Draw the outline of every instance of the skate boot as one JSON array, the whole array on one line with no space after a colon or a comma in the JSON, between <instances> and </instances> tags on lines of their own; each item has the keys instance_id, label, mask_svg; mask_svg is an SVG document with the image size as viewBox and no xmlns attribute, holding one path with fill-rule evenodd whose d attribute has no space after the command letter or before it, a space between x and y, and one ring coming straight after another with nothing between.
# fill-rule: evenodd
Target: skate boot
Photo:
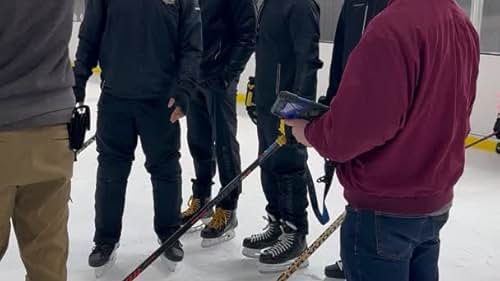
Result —
<instances>
[{"instance_id":1,"label":"skate boot","mask_svg":"<svg viewBox=\"0 0 500 281\"><path fill-rule=\"evenodd\" d=\"M201 231L201 237L203 238L201 246L205 248L211 247L230 240L235 237L235 228L237 227L238 223L235 211L227 210L221 208L217 208L211 220L205 228Z\"/></svg>"},{"instance_id":2,"label":"skate boot","mask_svg":"<svg viewBox=\"0 0 500 281\"><path fill-rule=\"evenodd\" d=\"M181 213L181 224L183 225L193 217L211 198L199 199L201 198L195 198L191 196L188 202L188 208ZM189 233L200 231L208 224L213 214L213 210L211 209L205 214L204 214L200 221L195 224L188 232Z\"/></svg>"},{"instance_id":3,"label":"skate boot","mask_svg":"<svg viewBox=\"0 0 500 281\"><path fill-rule=\"evenodd\" d=\"M340 260L333 264L326 267L325 268L325 275L326 277L325 281L342 281L346 280L346 278L343 269L342 261Z\"/></svg>"},{"instance_id":4,"label":"skate boot","mask_svg":"<svg viewBox=\"0 0 500 281\"><path fill-rule=\"evenodd\" d=\"M182 247L183 247L180 241L176 241L173 245L173 246L165 250L161 257L162 262L165 266L170 272L175 272L178 263L182 261L184 257L184 251Z\"/></svg>"},{"instance_id":5,"label":"skate boot","mask_svg":"<svg viewBox=\"0 0 500 281\"><path fill-rule=\"evenodd\" d=\"M278 239L282 235L282 231L280 227L280 224L272 214L268 214L268 224L262 233L252 235L249 237L244 239L243 244L243 249L242 254L249 258L259 258L262 251L268 248L277 243Z\"/></svg>"},{"instance_id":6,"label":"skate boot","mask_svg":"<svg viewBox=\"0 0 500 281\"><path fill-rule=\"evenodd\" d=\"M259 258L257 265L259 272L264 273L277 273L286 270L293 262L293 261L305 251L307 247L305 236L305 234L299 232L296 226L289 222L282 222L282 229L283 233L276 244L263 251ZM301 268L306 267L310 264L306 260L301 266Z\"/></svg>"},{"instance_id":7,"label":"skate boot","mask_svg":"<svg viewBox=\"0 0 500 281\"><path fill-rule=\"evenodd\" d=\"M93 249L88 259L88 263L90 267L94 268L96 278L100 278L115 264L117 255L117 250L119 246L119 243L115 244L116 245L110 244L96 244Z\"/></svg>"}]
</instances>

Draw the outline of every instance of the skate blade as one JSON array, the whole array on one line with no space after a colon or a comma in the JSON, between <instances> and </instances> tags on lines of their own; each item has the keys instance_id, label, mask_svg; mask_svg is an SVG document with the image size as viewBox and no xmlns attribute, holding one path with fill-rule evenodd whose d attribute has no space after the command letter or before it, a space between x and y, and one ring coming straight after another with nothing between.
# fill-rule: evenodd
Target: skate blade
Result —
<instances>
[{"instance_id":1,"label":"skate blade","mask_svg":"<svg viewBox=\"0 0 500 281\"><path fill-rule=\"evenodd\" d=\"M96 280L97 279L99 279L105 275L116 263L117 256L116 249L115 249L110 257L110 260L104 265L103 266L94 268L94 272Z\"/></svg>"},{"instance_id":2,"label":"skate blade","mask_svg":"<svg viewBox=\"0 0 500 281\"><path fill-rule=\"evenodd\" d=\"M291 260L281 264L266 264L259 262L257 262L257 267L259 272L264 274L279 273L280 273L288 269L288 268L294 261L295 260ZM304 263L303 262L299 268L300 270L309 266L309 262L307 259Z\"/></svg>"},{"instance_id":3,"label":"skate blade","mask_svg":"<svg viewBox=\"0 0 500 281\"><path fill-rule=\"evenodd\" d=\"M254 249L243 247L242 253L245 257L253 259L258 259L260 256L262 252L262 250L256 249Z\"/></svg>"},{"instance_id":4,"label":"skate blade","mask_svg":"<svg viewBox=\"0 0 500 281\"><path fill-rule=\"evenodd\" d=\"M178 262L175 262L168 259L163 255L161 257L161 263L169 272L173 273L175 272L177 268Z\"/></svg>"},{"instance_id":5,"label":"skate blade","mask_svg":"<svg viewBox=\"0 0 500 281\"><path fill-rule=\"evenodd\" d=\"M234 229L228 230L225 234L220 237L212 239L206 239L204 238L201 243L201 247L204 248L209 248L217 245L231 240L235 238L236 234Z\"/></svg>"},{"instance_id":6,"label":"skate blade","mask_svg":"<svg viewBox=\"0 0 500 281\"><path fill-rule=\"evenodd\" d=\"M211 217L206 217L208 218L203 218L196 224L191 227L187 232L189 234L199 232L203 230L210 221L211 219Z\"/></svg>"}]
</instances>

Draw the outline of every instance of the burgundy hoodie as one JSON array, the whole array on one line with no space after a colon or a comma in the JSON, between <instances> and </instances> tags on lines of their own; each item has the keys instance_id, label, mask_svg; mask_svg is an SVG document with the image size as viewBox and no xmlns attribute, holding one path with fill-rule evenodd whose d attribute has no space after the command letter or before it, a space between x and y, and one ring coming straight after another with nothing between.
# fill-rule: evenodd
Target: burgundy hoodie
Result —
<instances>
[{"instance_id":1,"label":"burgundy hoodie","mask_svg":"<svg viewBox=\"0 0 500 281\"><path fill-rule=\"evenodd\" d=\"M392 0L386 9L370 23L362 39L349 58L337 96L332 102L328 113L308 125L306 132L307 139L321 155L338 163L338 176L345 189L345 197L352 207L401 214L425 214L438 211L453 199L453 188L463 172L465 155L464 141L470 129L469 118L475 98L479 59L479 46L478 35L467 17L454 0Z\"/></svg>"}]
</instances>

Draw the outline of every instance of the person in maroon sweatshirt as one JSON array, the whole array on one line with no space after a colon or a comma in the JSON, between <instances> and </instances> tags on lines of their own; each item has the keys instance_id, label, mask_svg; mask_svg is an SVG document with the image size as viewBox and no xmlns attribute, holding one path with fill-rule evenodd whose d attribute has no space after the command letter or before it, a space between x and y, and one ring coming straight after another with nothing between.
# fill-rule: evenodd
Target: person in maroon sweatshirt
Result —
<instances>
[{"instance_id":1,"label":"person in maroon sweatshirt","mask_svg":"<svg viewBox=\"0 0 500 281\"><path fill-rule=\"evenodd\" d=\"M477 33L468 18L454 0L391 0L387 8L373 20L349 59L338 91L327 113L314 121L292 120L287 121L298 141L313 147L324 157L337 162L338 177L344 188L344 194L348 203L346 218L341 229L341 255L348 281L438 281L439 232L447 221L453 197L453 188L464 170L464 141L470 130L469 118L475 98L479 59L479 42Z\"/></svg>"}]
</instances>

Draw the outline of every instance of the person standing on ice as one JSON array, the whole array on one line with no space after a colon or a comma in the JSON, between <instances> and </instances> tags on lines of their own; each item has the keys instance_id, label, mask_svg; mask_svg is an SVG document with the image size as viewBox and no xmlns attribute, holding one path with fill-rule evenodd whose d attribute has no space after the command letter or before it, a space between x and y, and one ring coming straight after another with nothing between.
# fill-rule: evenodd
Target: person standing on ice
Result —
<instances>
[{"instance_id":1,"label":"person standing on ice","mask_svg":"<svg viewBox=\"0 0 500 281\"><path fill-rule=\"evenodd\" d=\"M259 18L258 35L256 50L256 80L255 103L257 107L257 124L260 154L275 141L279 134L280 120L269 112L277 97L277 92L284 90L292 91L308 99L315 100L316 94L317 70L323 66L319 58L319 7L314 0L265 0L262 5ZM265 232L253 235L243 240L243 255L252 258L259 258L258 267L260 272L275 272L283 270L299 255L307 248L306 235L308 234L306 174L307 164L307 152L304 146L297 142L287 130L287 144L270 157L261 167L261 182L267 201L267 209L269 225Z\"/></svg>"},{"instance_id":2,"label":"person standing on ice","mask_svg":"<svg viewBox=\"0 0 500 281\"><path fill-rule=\"evenodd\" d=\"M151 175L154 204L154 229L160 242L164 241L180 227L181 192L180 141L180 126L178 120L188 112L189 98L195 91L202 51L201 24L200 8L197 0L117 1L89 0L79 35L79 42L74 70L76 81L75 92L77 101L82 102L85 97L85 86L93 68L99 63L102 69L102 93L98 104L97 135L98 166L95 199L95 245L89 257L89 265L102 271L113 264L120 238L127 182L139 136L146 159L145 167ZM169 269L173 271L175 264L184 258L182 246L178 241L162 255L169 263Z\"/></svg>"},{"instance_id":3,"label":"person standing on ice","mask_svg":"<svg viewBox=\"0 0 500 281\"><path fill-rule=\"evenodd\" d=\"M341 230L341 256L348 281L437 281L440 244L440 230L446 224L452 204L453 188L463 172L465 159L464 141L470 130L469 119L475 97L479 63L479 44L478 35L467 16L454 0L390 0L386 9L369 24L361 40L350 56L336 96L326 114L309 123L303 120L291 120L286 123L293 127L293 133L301 143L312 146L323 156L337 163L337 173L347 201L347 215Z\"/></svg>"},{"instance_id":4,"label":"person standing on ice","mask_svg":"<svg viewBox=\"0 0 500 281\"><path fill-rule=\"evenodd\" d=\"M212 180L218 167L221 186L226 186L230 181L241 173L240 147L237 140L236 95L239 77L255 48L256 30L256 13L254 0L200 0L202 14L204 51L201 65L200 82L201 89L192 95L189 113L187 117L189 147L194 163L196 178L192 180L193 184L192 189L193 195L190 199L188 209L182 213L182 223L186 222L205 204L210 200L212 191ZM241 189L241 185L218 205L212 218L200 234L203 239L202 246L207 247L226 241L234 237L234 229L238 224L236 214L237 202ZM208 213L205 218L206 222L212 213Z\"/></svg>"},{"instance_id":5,"label":"person standing on ice","mask_svg":"<svg viewBox=\"0 0 500 281\"><path fill-rule=\"evenodd\" d=\"M330 66L329 81L329 85L327 91L326 96L320 98L320 102L328 106L337 93L346 64L351 53L358 43L367 26L373 18L383 10L387 6L388 0L348 0L343 3L342 9L340 14L334 39L332 61ZM342 261L339 260L333 264L326 266L325 271L325 276L330 280L345 280L345 275L343 271Z\"/></svg>"},{"instance_id":6,"label":"person standing on ice","mask_svg":"<svg viewBox=\"0 0 500 281\"><path fill-rule=\"evenodd\" d=\"M73 169L73 153L70 149L68 127L75 104L72 88L74 83L68 51L72 28L73 1L61 0L47 0L45 1L0 1L0 8L0 171L0 261L3 258L8 246L12 221L22 259L26 269L26 280L41 281L67 281L68 233L67 228L68 218L68 202L70 195L70 186Z\"/></svg>"}]
</instances>

